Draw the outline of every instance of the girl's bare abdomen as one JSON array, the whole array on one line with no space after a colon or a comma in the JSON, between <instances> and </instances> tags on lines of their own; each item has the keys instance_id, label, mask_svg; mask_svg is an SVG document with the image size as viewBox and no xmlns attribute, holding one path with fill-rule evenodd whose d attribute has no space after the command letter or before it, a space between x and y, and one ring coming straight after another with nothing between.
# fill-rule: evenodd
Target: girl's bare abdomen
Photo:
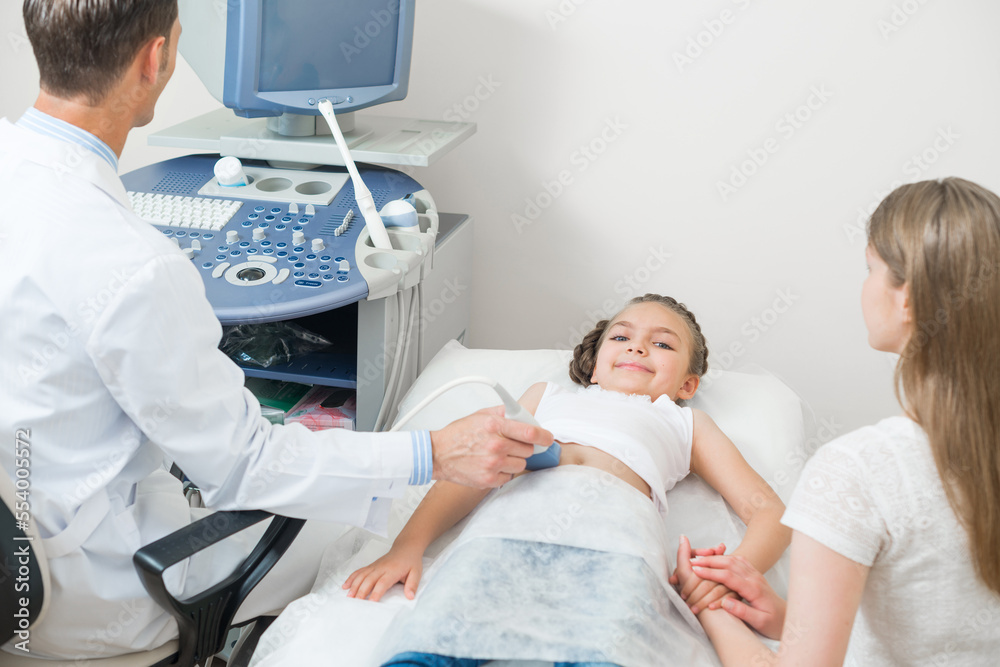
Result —
<instances>
[{"instance_id":1,"label":"girl's bare abdomen","mask_svg":"<svg viewBox=\"0 0 1000 667\"><path fill-rule=\"evenodd\" d=\"M583 465L597 468L608 472L623 480L641 492L647 497L651 497L651 489L645 481L622 461L603 451L595 448L574 443L560 443L561 448L559 465Z\"/></svg>"}]
</instances>

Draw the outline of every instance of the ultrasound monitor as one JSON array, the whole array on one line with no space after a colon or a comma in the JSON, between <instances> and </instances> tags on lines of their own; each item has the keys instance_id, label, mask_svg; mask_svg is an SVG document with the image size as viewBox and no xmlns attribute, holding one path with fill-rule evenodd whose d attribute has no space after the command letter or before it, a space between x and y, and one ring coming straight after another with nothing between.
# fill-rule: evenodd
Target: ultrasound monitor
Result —
<instances>
[{"instance_id":1,"label":"ultrasound monitor","mask_svg":"<svg viewBox=\"0 0 1000 667\"><path fill-rule=\"evenodd\" d=\"M180 0L180 18L183 29L179 50L211 92L224 105L245 118L273 117L287 114L317 116L319 99L330 99L339 114L405 98L407 92L414 21L415 0L230 0L224 3L201 0Z\"/></svg>"}]
</instances>

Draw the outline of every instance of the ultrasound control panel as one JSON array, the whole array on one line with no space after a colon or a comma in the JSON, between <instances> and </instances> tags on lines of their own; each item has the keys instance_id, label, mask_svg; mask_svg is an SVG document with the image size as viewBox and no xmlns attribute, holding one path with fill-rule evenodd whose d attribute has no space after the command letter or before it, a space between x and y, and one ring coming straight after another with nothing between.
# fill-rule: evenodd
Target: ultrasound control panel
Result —
<instances>
[{"instance_id":1,"label":"ultrasound control panel","mask_svg":"<svg viewBox=\"0 0 1000 667\"><path fill-rule=\"evenodd\" d=\"M393 249L375 249L356 203L353 185L344 167L321 167L311 170L275 169L263 163L243 162L248 184L236 187L219 185L213 170L219 155L197 155L173 159L133 171L122 177L135 213L155 225L184 251L201 273L209 300L222 324L277 321L331 310L363 299L380 298L419 281L428 270L439 219L432 198L413 178L395 170L359 165L359 170L379 210L388 202L401 198L413 204L418 213L419 231L397 232L389 228Z\"/></svg>"}]
</instances>

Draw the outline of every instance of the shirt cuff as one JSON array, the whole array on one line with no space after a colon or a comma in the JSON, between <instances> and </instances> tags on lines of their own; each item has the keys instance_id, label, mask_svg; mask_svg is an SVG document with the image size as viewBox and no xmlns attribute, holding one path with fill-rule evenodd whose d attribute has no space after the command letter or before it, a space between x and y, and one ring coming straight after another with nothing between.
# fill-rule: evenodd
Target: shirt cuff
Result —
<instances>
[{"instance_id":1,"label":"shirt cuff","mask_svg":"<svg viewBox=\"0 0 1000 667\"><path fill-rule=\"evenodd\" d=\"M423 485L431 482L433 473L433 454L430 431L411 431L413 458L413 466L408 485Z\"/></svg>"}]
</instances>

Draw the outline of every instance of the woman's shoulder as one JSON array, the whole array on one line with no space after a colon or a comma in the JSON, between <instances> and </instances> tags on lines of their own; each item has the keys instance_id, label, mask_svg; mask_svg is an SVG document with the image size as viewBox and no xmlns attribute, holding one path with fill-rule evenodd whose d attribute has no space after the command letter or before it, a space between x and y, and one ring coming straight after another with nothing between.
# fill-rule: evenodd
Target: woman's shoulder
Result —
<instances>
[{"instance_id":1,"label":"woman's shoulder","mask_svg":"<svg viewBox=\"0 0 1000 667\"><path fill-rule=\"evenodd\" d=\"M881 420L877 423L854 430L822 445L806 463L806 471L821 468L835 468L863 477L895 476L904 469L911 469L915 466L925 467L928 461L932 461L927 439L919 425L903 415Z\"/></svg>"}]
</instances>

